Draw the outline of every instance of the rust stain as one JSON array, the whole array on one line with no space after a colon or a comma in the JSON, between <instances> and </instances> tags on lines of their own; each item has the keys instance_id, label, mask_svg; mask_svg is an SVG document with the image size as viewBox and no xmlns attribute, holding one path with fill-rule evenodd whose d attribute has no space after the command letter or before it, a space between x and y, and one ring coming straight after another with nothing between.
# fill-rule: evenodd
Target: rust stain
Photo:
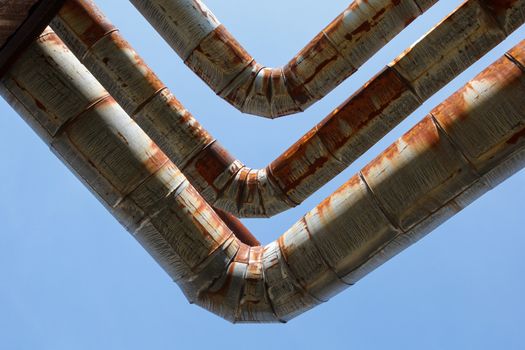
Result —
<instances>
[{"instance_id":1,"label":"rust stain","mask_svg":"<svg viewBox=\"0 0 525 350\"><path fill-rule=\"evenodd\" d=\"M467 119L472 112L472 105L475 101L467 100L467 96L475 96L482 93L477 86L490 86L494 84L503 84L507 85L512 84L519 80L523 73L520 68L506 57L502 57L495 62L490 66L479 74L462 88L449 97L449 98L432 110L431 114L445 127L453 127L453 124L459 120ZM525 44L521 47L525 50Z\"/></svg>"},{"instance_id":2,"label":"rust stain","mask_svg":"<svg viewBox=\"0 0 525 350\"><path fill-rule=\"evenodd\" d=\"M213 208L218 215L241 242L251 247L260 246L260 242L256 238L242 223L240 220L231 214L225 212L217 208Z\"/></svg>"},{"instance_id":3,"label":"rust stain","mask_svg":"<svg viewBox=\"0 0 525 350\"><path fill-rule=\"evenodd\" d=\"M98 9L88 3L88 1L78 0L68 0L59 12L58 15L62 20L70 25L70 29L72 29L85 45L88 49L108 33L116 29ZM73 26L70 24L76 24Z\"/></svg>"},{"instance_id":4,"label":"rust stain","mask_svg":"<svg viewBox=\"0 0 525 350\"><path fill-rule=\"evenodd\" d=\"M133 60L132 61L133 63L142 74L145 80L151 88L151 90L156 92L166 87L153 71L138 54L128 42L123 38L119 32L114 32L110 34L110 40L114 43L117 48L121 50L125 50L132 53Z\"/></svg>"},{"instance_id":5,"label":"rust stain","mask_svg":"<svg viewBox=\"0 0 525 350\"><path fill-rule=\"evenodd\" d=\"M325 118L317 125L318 133L323 142L329 149L331 153L336 154L342 150L347 144L349 140L361 134L363 129L371 123L377 120L384 112L388 108L394 106L399 98L410 90L407 86L390 67L385 68L335 110ZM347 134L341 126L343 123L351 129L351 133Z\"/></svg>"},{"instance_id":6,"label":"rust stain","mask_svg":"<svg viewBox=\"0 0 525 350\"><path fill-rule=\"evenodd\" d=\"M242 240L244 235L249 235L247 239L255 239L243 225L234 217L219 210L214 211L194 187L188 185L175 199L176 205L167 207L173 212L168 213L181 219L181 225L185 225L183 232L167 231L171 234L187 234L186 239L193 242L206 241L206 247L200 246L194 256L191 243L187 243L186 255L182 254L180 258L195 262L191 267L194 273L200 272L204 261L208 262L209 257L216 258L217 247L228 248L231 243L236 249L232 262L225 269L223 264L209 264L206 268L217 270L206 271L199 277L210 276L219 277L208 291L192 287L195 275L177 276L178 271L172 274L185 284L184 288L203 298L209 298L204 305L225 317L238 317L238 313L244 305L241 296L246 295L245 301L263 306L267 295L282 304L274 303L280 307L297 307L293 312L303 311L316 304L300 298L309 294L304 282L293 276L294 271L308 271L308 263L298 266L290 254L299 252L305 247L299 242L290 240L286 246L283 235L277 239L278 248L272 245L269 256L264 256L265 250L255 242L256 247L252 247L250 242L239 242L232 236L232 232ZM378 111L382 111L407 91L407 87L390 69L386 69L325 120L313 129L275 161L275 167L269 167L269 174L292 177L293 163L309 164L307 168L314 171L321 166L315 162L321 161L331 154L317 154L324 152L324 145L332 139L329 134L330 128L326 129L324 134L320 132L333 119L351 126L352 131L363 131L363 126L376 118ZM523 72L512 62L505 58L497 62L473 80L462 90L443 103L436 113L450 116L454 122L460 122L480 106L486 106L487 101L477 99L473 102L465 97L465 90L489 86L497 89L484 89L490 98L501 98L498 92L508 88L517 78L523 76ZM417 152L421 149L427 150L431 147L436 147L442 142L447 142L432 116L427 116L364 168L363 175L370 169L384 167L386 163L395 166L399 165L401 152ZM96 124L104 133L111 134L113 145L122 142L131 147L131 156L137 156L136 151L140 149L141 164L152 174L170 162L155 143L142 134L142 142L131 139L125 135L141 136L132 132L127 133L129 120L123 112L119 123L106 123ZM213 183L235 160L216 142L212 142L200 152L194 160L195 169L206 181ZM325 226L335 214L340 214L343 219L350 219L340 207L343 197L356 194L362 189L363 183L358 173L314 209ZM237 175L239 181L238 200L255 198L258 184L257 172L244 167ZM445 188L443 184L453 183L453 187L460 185L459 194L463 194L465 190L462 177L457 175L463 170L455 168L442 175L431 191L439 190L446 194L452 188ZM108 164L94 164L88 157L79 157L84 149L72 145L74 153L65 153L66 157L78 157L80 176L88 164L95 166L102 173ZM525 135L522 119L518 119L516 125L510 128L504 138L510 144L522 142ZM103 95L88 103L85 111L93 109L98 114L104 108L117 104L109 95ZM168 95L168 105L180 112L182 123L193 124L193 118L180 104L175 98L171 99ZM412 157L408 166L397 170L396 177L407 176L406 169L413 170L415 166L420 166L416 173L428 165L420 159ZM493 105L488 114L495 123L507 117L505 108L498 108ZM129 176L138 183L145 174L143 170L132 167ZM457 196L455 191L453 199L443 199L444 203L437 203L442 208L447 205L456 210L461 209L454 201ZM516 95L509 94L510 103L519 107L523 106L523 99ZM431 196L423 190L414 193L416 198L428 201ZM316 233L321 237L329 232L320 224ZM153 254L162 259L162 248L152 247ZM385 248L392 243L391 236L380 242ZM432 224L433 216L422 216L422 222ZM77 82L71 85L73 89L79 86L83 79L79 77ZM78 127L88 127L80 132L93 131L86 123ZM333 287L321 284L320 287L327 287L328 292L337 291ZM30 89L43 88L27 84L23 81L23 85ZM439 156L447 155L447 148L441 148ZM100 113L99 118L113 118L106 113ZM298 224L306 226L306 218L299 219ZM88 185L100 180L97 173L93 182L87 181ZM271 305L266 312L277 314ZM39 94L26 91L22 94L31 96ZM440 157L435 157L442 161L448 164L447 159ZM328 283L327 279L319 278L320 283ZM120 181L119 186L132 187ZM271 261L268 269L263 262ZM102 179L113 180L102 174ZM467 180L476 182L480 177ZM88 74L77 67L79 73ZM327 140L323 141L320 135L325 135ZM238 273L246 269L245 276ZM274 280L265 278L271 274ZM321 259L333 257L328 254ZM356 119L355 114L364 115ZM504 164L502 159L496 166ZM340 138L351 137L343 134ZM54 105L50 104L50 109L54 110ZM437 197L431 200L442 201ZM196 263L197 257L202 259ZM306 276L301 273L298 277ZM522 129L515 132L518 127Z\"/></svg>"},{"instance_id":7,"label":"rust stain","mask_svg":"<svg viewBox=\"0 0 525 350\"><path fill-rule=\"evenodd\" d=\"M165 164L170 161L165 154L157 145L157 144L151 141L148 150L148 158L144 163L144 167L149 171L147 172L153 173L157 171ZM128 145L128 140L120 133L118 133L119 137Z\"/></svg>"},{"instance_id":8,"label":"rust stain","mask_svg":"<svg viewBox=\"0 0 525 350\"><path fill-rule=\"evenodd\" d=\"M516 144L523 138L525 138L525 128L521 130L513 135L512 136L512 137L507 140L507 144Z\"/></svg>"},{"instance_id":9,"label":"rust stain","mask_svg":"<svg viewBox=\"0 0 525 350\"><path fill-rule=\"evenodd\" d=\"M209 34L211 43L210 44L216 41L222 42L224 43L224 47L228 49L230 53L228 56L232 58L233 66L241 65L247 66L253 59L245 49L241 45L222 24ZM207 41L206 39L202 41Z\"/></svg>"},{"instance_id":10,"label":"rust stain","mask_svg":"<svg viewBox=\"0 0 525 350\"><path fill-rule=\"evenodd\" d=\"M418 123L411 129L407 133L402 136L400 140L405 144L409 146L414 145L424 145L427 147L437 147L441 141L441 137L437 128L434 122L430 116L427 116Z\"/></svg>"},{"instance_id":11,"label":"rust stain","mask_svg":"<svg viewBox=\"0 0 525 350\"><path fill-rule=\"evenodd\" d=\"M391 163L395 165L397 162L400 153L407 148L416 149L422 146L432 148L438 147L441 141L441 137L437 128L434 122L430 116L427 116L406 133L397 141L384 150L381 154L365 166L361 171L365 177L369 177L377 171L377 169L385 167L385 164Z\"/></svg>"},{"instance_id":12,"label":"rust stain","mask_svg":"<svg viewBox=\"0 0 525 350\"><path fill-rule=\"evenodd\" d=\"M497 15L504 13L509 10L514 8L515 6L520 0L482 0L482 2L486 4L487 8L494 12Z\"/></svg>"},{"instance_id":13,"label":"rust stain","mask_svg":"<svg viewBox=\"0 0 525 350\"><path fill-rule=\"evenodd\" d=\"M208 255L212 254L214 250L225 242L230 235L230 231L226 229L226 225L217 214L201 196L197 190L192 186L188 186L185 191L191 198L192 205L196 208L191 218L192 223L198 230L211 244L209 253ZM209 226L214 228L215 232L220 233L220 240L211 239L209 227L205 227L200 221L204 215ZM178 203L179 207L184 209L180 203Z\"/></svg>"},{"instance_id":14,"label":"rust stain","mask_svg":"<svg viewBox=\"0 0 525 350\"><path fill-rule=\"evenodd\" d=\"M35 98L34 100L37 107L38 108L43 111L46 112L47 112L47 109L43 103L39 100Z\"/></svg>"},{"instance_id":15,"label":"rust stain","mask_svg":"<svg viewBox=\"0 0 525 350\"><path fill-rule=\"evenodd\" d=\"M312 139L317 137L317 130L312 129L275 160L268 166L274 178L280 183L284 184L282 190L286 193L298 187L303 182L308 179L327 162L331 159L331 154L317 154L314 161L307 154L309 148L314 147ZM307 170L297 177L291 175L297 172L297 163L302 164L307 164Z\"/></svg>"},{"instance_id":16,"label":"rust stain","mask_svg":"<svg viewBox=\"0 0 525 350\"><path fill-rule=\"evenodd\" d=\"M202 150L196 157L195 168L199 175L212 187L216 178L226 171L231 164L235 161L235 158L228 153L218 142L213 142L212 144Z\"/></svg>"},{"instance_id":17,"label":"rust stain","mask_svg":"<svg viewBox=\"0 0 525 350\"><path fill-rule=\"evenodd\" d=\"M250 249L251 247L245 244L240 243L242 244L239 245L239 249L235 257L234 261L237 262L247 264L249 263Z\"/></svg>"}]
</instances>

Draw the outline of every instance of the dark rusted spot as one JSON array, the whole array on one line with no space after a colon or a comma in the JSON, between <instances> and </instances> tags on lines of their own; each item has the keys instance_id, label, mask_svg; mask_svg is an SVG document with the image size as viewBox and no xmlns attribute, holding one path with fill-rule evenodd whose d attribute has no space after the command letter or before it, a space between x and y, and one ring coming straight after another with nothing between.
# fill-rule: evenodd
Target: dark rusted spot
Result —
<instances>
[{"instance_id":1,"label":"dark rusted spot","mask_svg":"<svg viewBox=\"0 0 525 350\"><path fill-rule=\"evenodd\" d=\"M197 155L195 163L195 168L199 175L211 186L213 186L214 180L228 169L228 167L236 160L216 141L212 143L212 144L205 148Z\"/></svg>"},{"instance_id":2,"label":"dark rusted spot","mask_svg":"<svg viewBox=\"0 0 525 350\"><path fill-rule=\"evenodd\" d=\"M306 88L305 88L303 83L296 77L294 72L295 68L295 60L293 59L283 68L283 72L286 80L286 86L288 93L294 101L301 105L307 104L313 98Z\"/></svg>"},{"instance_id":3,"label":"dark rusted spot","mask_svg":"<svg viewBox=\"0 0 525 350\"><path fill-rule=\"evenodd\" d=\"M236 198L235 198L238 210L243 207L244 199L244 191L245 191L247 176L248 178L249 169L244 167L238 173L235 178L236 184L237 186L233 185L237 189Z\"/></svg>"},{"instance_id":4,"label":"dark rusted spot","mask_svg":"<svg viewBox=\"0 0 525 350\"><path fill-rule=\"evenodd\" d=\"M34 100L37 107L38 108L43 111L46 112L47 112L47 109L43 103L39 100L35 98Z\"/></svg>"},{"instance_id":5,"label":"dark rusted spot","mask_svg":"<svg viewBox=\"0 0 525 350\"><path fill-rule=\"evenodd\" d=\"M353 31L350 33L345 34L345 39L351 41L355 35L358 35L364 32L369 32L372 27L370 23L371 22L365 21Z\"/></svg>"},{"instance_id":6,"label":"dark rusted spot","mask_svg":"<svg viewBox=\"0 0 525 350\"><path fill-rule=\"evenodd\" d=\"M510 138L507 141L508 144L516 144L521 140L519 139L525 138L525 128L516 133Z\"/></svg>"},{"instance_id":7,"label":"dark rusted spot","mask_svg":"<svg viewBox=\"0 0 525 350\"><path fill-rule=\"evenodd\" d=\"M221 23L209 36L212 37L211 42L218 41L223 42L225 47L229 49L230 54L226 55L232 58L231 62L233 66L243 65L241 66L246 67L253 59L245 49L241 45ZM220 59L218 63L225 64L224 60L220 61ZM206 38L202 41L205 42Z\"/></svg>"},{"instance_id":8,"label":"dark rusted spot","mask_svg":"<svg viewBox=\"0 0 525 350\"><path fill-rule=\"evenodd\" d=\"M260 242L252 234L242 223L240 220L231 214L225 212L217 208L214 208L215 211L228 227L235 235L241 242L251 247L260 246Z\"/></svg>"},{"instance_id":9,"label":"dark rusted spot","mask_svg":"<svg viewBox=\"0 0 525 350\"><path fill-rule=\"evenodd\" d=\"M519 0L482 0L486 7L496 15L500 15L505 12L513 8L517 2L521 1Z\"/></svg>"},{"instance_id":10,"label":"dark rusted spot","mask_svg":"<svg viewBox=\"0 0 525 350\"><path fill-rule=\"evenodd\" d=\"M226 88L235 81L239 74L243 72L245 68L249 66L253 59L226 29L223 25L219 25L202 40L193 50L184 62L217 93ZM214 67L214 71L222 73L217 76L209 75L201 68L210 66ZM233 73L234 77L224 85L222 74L229 75Z\"/></svg>"},{"instance_id":11,"label":"dark rusted spot","mask_svg":"<svg viewBox=\"0 0 525 350\"><path fill-rule=\"evenodd\" d=\"M383 8L379 10L372 18L373 21L377 21L386 11L386 10L387 9Z\"/></svg>"}]
</instances>

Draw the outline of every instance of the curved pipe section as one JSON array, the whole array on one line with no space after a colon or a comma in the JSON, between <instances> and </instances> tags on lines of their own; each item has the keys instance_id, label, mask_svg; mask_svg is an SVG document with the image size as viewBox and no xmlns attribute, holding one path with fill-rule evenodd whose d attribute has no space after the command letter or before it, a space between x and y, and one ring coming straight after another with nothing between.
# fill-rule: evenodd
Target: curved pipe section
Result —
<instances>
[{"instance_id":1,"label":"curved pipe section","mask_svg":"<svg viewBox=\"0 0 525 350\"><path fill-rule=\"evenodd\" d=\"M252 169L228 153L193 117L177 100L115 28L90 1L69 0L51 25L57 33L134 120L140 125L188 178L210 204L240 217L269 217L295 206L303 201L343 170L432 95L501 41L525 20L522 11L524 0L511 1L500 7L488 7L491 1L470 0L460 7L311 130L264 169Z\"/></svg>"},{"instance_id":2,"label":"curved pipe section","mask_svg":"<svg viewBox=\"0 0 525 350\"><path fill-rule=\"evenodd\" d=\"M265 246L250 247L241 243L178 169L147 135L107 93L53 33L48 31L33 44L0 82L1 93L60 158L158 262L182 289L189 300L232 322L284 322L321 303L349 286L455 214L474 200L525 165L525 41L520 44L448 99L329 197L302 218L277 240Z\"/></svg>"},{"instance_id":3,"label":"curved pipe section","mask_svg":"<svg viewBox=\"0 0 525 350\"><path fill-rule=\"evenodd\" d=\"M355 1L325 28L303 49L284 66L276 68L267 67L259 63L244 49L200 0L130 0L133 4L163 37L190 68L218 95L242 112L272 118L303 111L317 101L321 99L343 81L384 45L433 4L437 0L391 0Z\"/></svg>"}]
</instances>

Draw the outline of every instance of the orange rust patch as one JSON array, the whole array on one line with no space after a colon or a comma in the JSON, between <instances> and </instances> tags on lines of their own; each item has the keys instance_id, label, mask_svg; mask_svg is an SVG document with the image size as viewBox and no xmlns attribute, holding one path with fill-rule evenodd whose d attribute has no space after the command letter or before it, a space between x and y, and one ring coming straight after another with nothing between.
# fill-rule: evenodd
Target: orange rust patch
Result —
<instances>
[{"instance_id":1,"label":"orange rust patch","mask_svg":"<svg viewBox=\"0 0 525 350\"><path fill-rule=\"evenodd\" d=\"M144 163L145 168L151 173L158 171L163 165L169 161L168 157L161 151L157 144L151 141L149 146L148 153L149 157ZM128 143L122 134L118 133L121 138L127 145Z\"/></svg>"},{"instance_id":2,"label":"orange rust patch","mask_svg":"<svg viewBox=\"0 0 525 350\"><path fill-rule=\"evenodd\" d=\"M406 147L420 145L424 145L428 147L436 147L439 145L441 138L437 127L431 117L427 116L406 133L397 141L391 145L386 149L377 157L365 166L361 171L365 177L369 177L373 171L375 169L384 167L385 162L388 163L394 162L395 163L401 151ZM405 144L400 148L400 143Z\"/></svg>"},{"instance_id":3,"label":"orange rust patch","mask_svg":"<svg viewBox=\"0 0 525 350\"><path fill-rule=\"evenodd\" d=\"M457 120L462 120L468 118L470 113L472 113L472 107L469 101L465 100L465 96L468 96L470 90L475 90L476 86L476 81L488 86L492 84L502 84L509 85L514 83L522 76L523 72L511 61L507 57L502 57L478 75L476 77L434 109L431 113L445 129L452 127ZM470 94L478 93L478 91L474 91Z\"/></svg>"},{"instance_id":4,"label":"orange rust patch","mask_svg":"<svg viewBox=\"0 0 525 350\"><path fill-rule=\"evenodd\" d=\"M270 171L275 179L284 186L283 190L286 192L295 188L306 179L311 176L331 158L331 154L318 155L314 161L310 160L311 156L307 156L307 154L309 147L313 147L313 138L317 137L316 129L312 129L269 165ZM293 179L292 174L297 163L302 163L308 166L308 170L295 179ZM307 162L303 161L307 158Z\"/></svg>"},{"instance_id":5,"label":"orange rust patch","mask_svg":"<svg viewBox=\"0 0 525 350\"><path fill-rule=\"evenodd\" d=\"M212 240L213 242L210 252L214 250L217 247L221 245L227 240L231 233L226 227L224 223L216 213L200 195L198 191L192 186L188 186L185 190L187 194L191 197L192 204L195 208L195 213L189 214L192 222L198 229L199 232L208 237L210 236L210 232L209 227L204 227L201 222L201 217L206 216L206 222L216 230L216 232L221 232L220 241ZM182 207L180 203L178 207Z\"/></svg>"},{"instance_id":6,"label":"orange rust patch","mask_svg":"<svg viewBox=\"0 0 525 350\"><path fill-rule=\"evenodd\" d=\"M239 249L235 257L235 262L237 262L247 264L249 263L250 250L250 246L241 243L239 246Z\"/></svg>"},{"instance_id":7,"label":"orange rust patch","mask_svg":"<svg viewBox=\"0 0 525 350\"><path fill-rule=\"evenodd\" d=\"M143 75L148 84L151 88L154 93L164 88L165 86L153 71L138 54L133 48L122 36L119 32L114 32L110 34L110 39L115 45L118 49L122 50L126 50L133 53L133 63L137 68ZM141 103L145 101L140 101Z\"/></svg>"},{"instance_id":8,"label":"orange rust patch","mask_svg":"<svg viewBox=\"0 0 525 350\"><path fill-rule=\"evenodd\" d=\"M415 145L413 144L427 145L431 147L436 147L440 143L441 137L437 128L437 127L431 117L427 116L414 126L414 127L401 137L401 140L407 145Z\"/></svg>"},{"instance_id":9,"label":"orange rust patch","mask_svg":"<svg viewBox=\"0 0 525 350\"><path fill-rule=\"evenodd\" d=\"M208 184L213 186L214 180L228 169L228 168L235 160L218 142L214 142L200 152L195 163L195 169L199 174Z\"/></svg>"},{"instance_id":10,"label":"orange rust patch","mask_svg":"<svg viewBox=\"0 0 525 350\"><path fill-rule=\"evenodd\" d=\"M240 241L246 245L253 247L256 246L260 246L260 242L252 234L242 223L239 219L234 216L219 209L215 208L214 209L217 214L224 222Z\"/></svg>"},{"instance_id":11,"label":"orange rust patch","mask_svg":"<svg viewBox=\"0 0 525 350\"><path fill-rule=\"evenodd\" d=\"M394 104L403 94L407 93L408 89L406 85L391 68L387 67L378 74L317 125L318 130L318 134L323 142L329 149L331 153L336 154L347 144L348 140L358 134L366 126L378 118L384 111L387 108ZM352 129L350 134L345 133L341 126L341 122L347 125Z\"/></svg>"}]
</instances>

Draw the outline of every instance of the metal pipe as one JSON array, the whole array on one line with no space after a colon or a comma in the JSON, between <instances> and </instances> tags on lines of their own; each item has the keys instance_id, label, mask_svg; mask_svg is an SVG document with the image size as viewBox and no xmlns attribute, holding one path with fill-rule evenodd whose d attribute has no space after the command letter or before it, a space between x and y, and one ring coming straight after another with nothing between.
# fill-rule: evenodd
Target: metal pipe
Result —
<instances>
[{"instance_id":1,"label":"metal pipe","mask_svg":"<svg viewBox=\"0 0 525 350\"><path fill-rule=\"evenodd\" d=\"M0 48L4 46L8 40L16 30L30 15L31 10L38 0L12 0L5 3L5 2L1 5L8 5L0 7L0 18L2 19L0 22Z\"/></svg>"},{"instance_id":2,"label":"metal pipe","mask_svg":"<svg viewBox=\"0 0 525 350\"><path fill-rule=\"evenodd\" d=\"M437 0L389 0L355 1L325 28L304 48L283 67L271 68L258 63L235 39L200 0L129 0L163 37L190 68L218 95L242 112L272 118L303 111L330 92L384 45L433 4Z\"/></svg>"},{"instance_id":3,"label":"metal pipe","mask_svg":"<svg viewBox=\"0 0 525 350\"><path fill-rule=\"evenodd\" d=\"M523 0L513 1L488 9L489 1L471 0L463 4L403 54L300 139L279 157L263 169L252 169L228 153L193 117L177 100L103 14L89 1L69 0L51 24L64 41L127 112L183 172L209 203L216 207L240 217L269 217L295 206L303 201L343 170L432 95L510 34L507 28L517 26L525 21L524 15L517 17L511 14L522 14Z\"/></svg>"},{"instance_id":4,"label":"metal pipe","mask_svg":"<svg viewBox=\"0 0 525 350\"><path fill-rule=\"evenodd\" d=\"M47 26L51 20L62 6L65 0L2 0L0 3L0 77L26 48Z\"/></svg>"},{"instance_id":5,"label":"metal pipe","mask_svg":"<svg viewBox=\"0 0 525 350\"><path fill-rule=\"evenodd\" d=\"M284 322L324 301L354 283L370 271L413 243L474 200L525 165L525 40L447 100L335 192L302 218L277 240L263 247L249 247L241 243L177 168L146 134L107 93L52 32L46 31L0 81L0 92L63 161L158 262L179 285L189 300L232 322Z\"/></svg>"}]
</instances>

